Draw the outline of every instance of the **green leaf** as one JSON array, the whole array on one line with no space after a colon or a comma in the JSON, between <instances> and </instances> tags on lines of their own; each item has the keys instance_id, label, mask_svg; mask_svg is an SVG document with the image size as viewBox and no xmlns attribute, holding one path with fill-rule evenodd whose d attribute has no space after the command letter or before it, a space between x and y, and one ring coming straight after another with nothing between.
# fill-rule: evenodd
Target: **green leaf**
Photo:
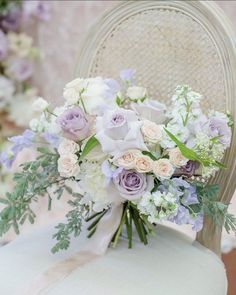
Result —
<instances>
[{"instance_id":1,"label":"green leaf","mask_svg":"<svg viewBox=\"0 0 236 295\"><path fill-rule=\"evenodd\" d=\"M153 153L146 151L142 151L142 154L148 156L153 160L154 160L154 161L158 159L154 154L153 156Z\"/></svg>"},{"instance_id":2,"label":"green leaf","mask_svg":"<svg viewBox=\"0 0 236 295\"><path fill-rule=\"evenodd\" d=\"M184 157L190 160L199 162L200 163L204 166L209 166L210 164L217 167L222 169L227 167L225 165L217 161L210 161L203 159L196 154L196 152L189 148L184 144L177 139L172 133L165 128L164 129L165 131L171 139L173 141L174 141L177 146L181 152Z\"/></svg>"},{"instance_id":3,"label":"green leaf","mask_svg":"<svg viewBox=\"0 0 236 295\"><path fill-rule=\"evenodd\" d=\"M96 136L92 136L87 142L85 145L85 146L80 156L80 160L82 160L85 156L89 154L90 151L96 147L99 143L99 141L94 137Z\"/></svg>"}]
</instances>

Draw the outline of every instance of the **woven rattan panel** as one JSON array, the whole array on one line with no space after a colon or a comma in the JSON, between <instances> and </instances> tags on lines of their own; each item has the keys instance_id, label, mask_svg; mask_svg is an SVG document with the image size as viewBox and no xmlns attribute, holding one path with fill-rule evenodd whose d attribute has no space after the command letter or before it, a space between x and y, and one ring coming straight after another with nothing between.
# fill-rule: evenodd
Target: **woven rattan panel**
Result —
<instances>
[{"instance_id":1,"label":"woven rattan panel","mask_svg":"<svg viewBox=\"0 0 236 295\"><path fill-rule=\"evenodd\" d=\"M179 84L189 84L194 90L203 94L205 98L203 104L205 109L225 110L225 106L226 97L222 64L215 46L211 38L206 29L191 17L184 13L173 9L149 9L131 15L112 28L100 43L96 50L95 58L92 62L90 73L91 76L103 75L107 77L116 77L121 69L128 68L132 68L136 69L136 78L137 84L141 84L147 87L152 98L159 100L168 104L175 88Z\"/></svg>"}]
</instances>

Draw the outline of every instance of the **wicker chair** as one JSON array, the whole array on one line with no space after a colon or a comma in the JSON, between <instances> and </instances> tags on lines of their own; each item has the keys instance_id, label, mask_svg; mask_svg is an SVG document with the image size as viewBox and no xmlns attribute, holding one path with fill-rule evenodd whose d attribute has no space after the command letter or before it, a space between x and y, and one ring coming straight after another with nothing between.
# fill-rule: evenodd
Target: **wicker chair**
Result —
<instances>
[{"instance_id":1,"label":"wicker chair","mask_svg":"<svg viewBox=\"0 0 236 295\"><path fill-rule=\"evenodd\" d=\"M191 85L193 89L205 95L203 103L204 109L229 110L236 119L235 91L236 87L236 60L234 35L227 20L220 10L211 1L127 1L119 4L105 15L93 28L89 34L80 53L75 76L87 77L99 75L116 78L120 70L126 68L136 68L136 80L146 86L153 97L168 104L176 85L183 83ZM31 290L31 294L44 294L119 295L135 294L166 295L227 295L227 282L223 265L216 254L220 254L221 228L205 217L203 230L199 233L195 242L176 231L163 226L158 228L156 237L150 239L150 244L146 247L136 242L133 250L127 249L126 241L121 241L116 250L110 249L106 255L79 268L67 278L46 291ZM78 241L73 241L71 250L66 253L55 255L49 254L49 248L53 242L49 239L53 230L51 227L18 239L0 250L0 286L1 294L20 294L19 290L26 282L31 280L36 274L45 270L56 262L69 256L77 250L84 241L83 237ZM236 133L234 129L232 145L225 157L224 161L228 169L217 174L212 181L219 183L222 189L219 196L220 200L229 203L236 186L235 180L236 174L235 163Z\"/></svg>"}]
</instances>

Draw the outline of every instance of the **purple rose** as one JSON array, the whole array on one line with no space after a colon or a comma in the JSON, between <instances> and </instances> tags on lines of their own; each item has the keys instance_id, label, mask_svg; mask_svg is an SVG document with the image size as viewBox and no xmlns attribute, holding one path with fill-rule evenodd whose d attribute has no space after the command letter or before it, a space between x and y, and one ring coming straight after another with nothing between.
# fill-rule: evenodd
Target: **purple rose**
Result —
<instances>
[{"instance_id":1,"label":"purple rose","mask_svg":"<svg viewBox=\"0 0 236 295\"><path fill-rule=\"evenodd\" d=\"M210 118L208 126L208 135L212 137L219 137L219 142L223 144L225 147L229 147L230 146L231 138L231 130L227 123L227 121L221 118L213 117L211 118Z\"/></svg>"},{"instance_id":2,"label":"purple rose","mask_svg":"<svg viewBox=\"0 0 236 295\"><path fill-rule=\"evenodd\" d=\"M135 200L141 197L143 193L147 191L147 190L151 190L153 186L153 178L150 176L147 177L145 174L139 173L134 170L127 170L123 169L118 175L113 178L113 181L115 186L119 192L122 197L127 200Z\"/></svg>"},{"instance_id":3,"label":"purple rose","mask_svg":"<svg viewBox=\"0 0 236 295\"><path fill-rule=\"evenodd\" d=\"M190 176L194 175L195 171L199 168L200 164L198 162L190 160L191 161L188 161L186 165L183 166L179 169L181 174L184 175Z\"/></svg>"},{"instance_id":4,"label":"purple rose","mask_svg":"<svg viewBox=\"0 0 236 295\"><path fill-rule=\"evenodd\" d=\"M57 122L61 127L63 131L66 138L76 141L85 139L89 136L90 126L89 122L85 114L81 108L79 107L72 107L74 108L69 109L57 118Z\"/></svg>"},{"instance_id":5,"label":"purple rose","mask_svg":"<svg viewBox=\"0 0 236 295\"><path fill-rule=\"evenodd\" d=\"M2 30L0 30L0 61L6 58L8 50L8 42L6 36Z\"/></svg>"},{"instance_id":6,"label":"purple rose","mask_svg":"<svg viewBox=\"0 0 236 295\"><path fill-rule=\"evenodd\" d=\"M32 63L25 59L21 58L16 58L9 61L7 72L9 73L10 77L11 76L16 80L20 82L26 81L27 80L32 76L33 72L33 67Z\"/></svg>"}]
</instances>

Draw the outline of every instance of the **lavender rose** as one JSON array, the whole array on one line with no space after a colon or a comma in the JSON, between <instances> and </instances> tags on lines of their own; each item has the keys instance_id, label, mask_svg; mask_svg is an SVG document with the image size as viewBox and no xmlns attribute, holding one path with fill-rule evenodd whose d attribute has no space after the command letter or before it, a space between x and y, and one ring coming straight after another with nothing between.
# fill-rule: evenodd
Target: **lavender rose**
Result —
<instances>
[{"instance_id":1,"label":"lavender rose","mask_svg":"<svg viewBox=\"0 0 236 295\"><path fill-rule=\"evenodd\" d=\"M57 118L57 122L61 127L64 133L64 136L69 139L76 141L85 139L89 136L90 126L89 121L82 109L79 107L74 107L70 109L69 109L63 113Z\"/></svg>"},{"instance_id":2,"label":"lavender rose","mask_svg":"<svg viewBox=\"0 0 236 295\"><path fill-rule=\"evenodd\" d=\"M223 144L225 147L229 147L231 139L231 130L227 123L227 121L221 118L213 117L211 119L210 117L208 128L208 135L212 137L219 137L219 142Z\"/></svg>"},{"instance_id":3,"label":"lavender rose","mask_svg":"<svg viewBox=\"0 0 236 295\"><path fill-rule=\"evenodd\" d=\"M8 75L12 77L16 80L20 82L26 81L27 80L32 76L33 72L33 65L31 62L26 59L22 58L15 58L8 61L8 65L7 71Z\"/></svg>"},{"instance_id":4,"label":"lavender rose","mask_svg":"<svg viewBox=\"0 0 236 295\"><path fill-rule=\"evenodd\" d=\"M127 170L123 169L113 180L115 186L119 192L122 197L127 200L135 200L140 198L143 194L145 192L152 189L153 185L153 178L150 176L147 177L145 174L139 173L134 170Z\"/></svg>"},{"instance_id":5,"label":"lavender rose","mask_svg":"<svg viewBox=\"0 0 236 295\"><path fill-rule=\"evenodd\" d=\"M0 18L0 28L6 32L11 31L17 31L18 27L19 28L21 21L21 12L19 8L16 8L14 7L5 15Z\"/></svg>"}]
</instances>

